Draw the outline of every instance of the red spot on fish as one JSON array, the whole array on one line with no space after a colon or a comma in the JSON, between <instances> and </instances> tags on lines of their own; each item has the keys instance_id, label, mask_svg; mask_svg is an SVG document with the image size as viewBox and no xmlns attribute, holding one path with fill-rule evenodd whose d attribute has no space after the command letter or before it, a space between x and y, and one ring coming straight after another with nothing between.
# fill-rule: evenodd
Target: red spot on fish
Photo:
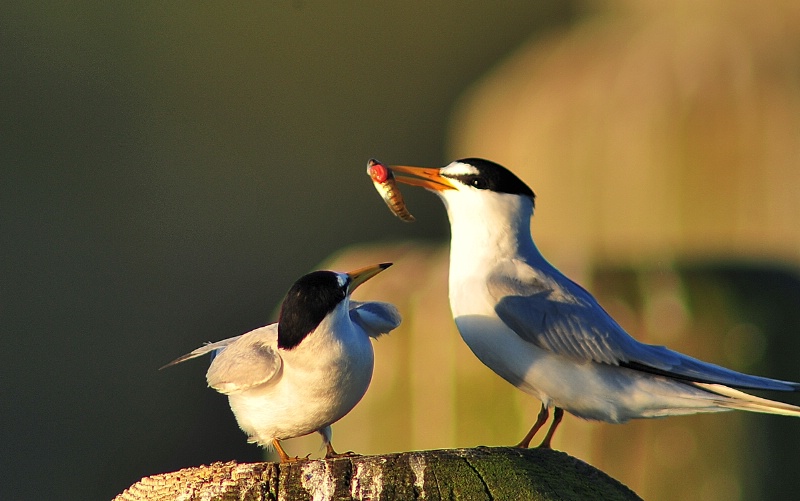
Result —
<instances>
[{"instance_id":1,"label":"red spot on fish","mask_svg":"<svg viewBox=\"0 0 800 501\"><path fill-rule=\"evenodd\" d=\"M368 172L372 180L377 183L384 183L389 177L389 169L382 164L376 162L369 166Z\"/></svg>"}]
</instances>

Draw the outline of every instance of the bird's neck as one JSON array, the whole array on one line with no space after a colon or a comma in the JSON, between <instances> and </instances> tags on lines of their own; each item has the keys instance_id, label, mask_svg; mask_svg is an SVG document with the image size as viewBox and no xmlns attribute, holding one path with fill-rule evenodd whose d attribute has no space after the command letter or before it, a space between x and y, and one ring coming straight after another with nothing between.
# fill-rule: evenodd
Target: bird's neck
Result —
<instances>
[{"instance_id":1,"label":"bird's neck","mask_svg":"<svg viewBox=\"0 0 800 501\"><path fill-rule=\"evenodd\" d=\"M330 363L353 356L360 356L368 351L371 355L371 344L368 337L361 328L354 325L349 316L349 300L346 298L332 311L310 332L306 336L296 348L281 353L285 359L290 360L296 366L301 363L307 363L310 370L315 367L324 368ZM308 353L312 353L315 355L309 358Z\"/></svg>"},{"instance_id":2,"label":"bird's neck","mask_svg":"<svg viewBox=\"0 0 800 501\"><path fill-rule=\"evenodd\" d=\"M460 289L468 288L472 289L485 283L487 275L500 263L516 259L528 262L533 265L545 262L532 239L530 225L533 208L531 200L519 197L497 195L492 197L487 201L483 200L453 205L451 200L447 205L451 225L450 280L451 299L454 292Z\"/></svg>"}]
</instances>

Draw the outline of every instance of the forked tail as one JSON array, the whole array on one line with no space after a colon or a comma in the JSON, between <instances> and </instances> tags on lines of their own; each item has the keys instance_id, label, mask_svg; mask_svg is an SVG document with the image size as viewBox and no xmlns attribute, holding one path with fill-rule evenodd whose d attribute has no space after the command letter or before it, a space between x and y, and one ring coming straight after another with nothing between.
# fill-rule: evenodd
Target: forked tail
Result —
<instances>
[{"instance_id":1,"label":"forked tail","mask_svg":"<svg viewBox=\"0 0 800 501\"><path fill-rule=\"evenodd\" d=\"M719 404L728 408L747 411L800 417L800 407L790 404L758 397L720 384L698 383L694 383L694 385L711 392L728 398L719 400Z\"/></svg>"}]
</instances>

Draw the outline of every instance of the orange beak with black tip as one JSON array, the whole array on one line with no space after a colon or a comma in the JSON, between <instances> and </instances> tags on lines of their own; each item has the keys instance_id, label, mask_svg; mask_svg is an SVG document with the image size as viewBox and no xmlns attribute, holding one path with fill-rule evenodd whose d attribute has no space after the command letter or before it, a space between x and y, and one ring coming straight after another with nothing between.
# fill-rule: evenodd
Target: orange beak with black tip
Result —
<instances>
[{"instance_id":1,"label":"orange beak with black tip","mask_svg":"<svg viewBox=\"0 0 800 501\"><path fill-rule=\"evenodd\" d=\"M400 173L412 175L417 177L395 176L395 178L398 182L414 186L418 186L435 191L441 191L449 189L455 189L455 187L447 178L440 175L440 169L436 168L429 168L405 166L393 166L389 167L396 173Z\"/></svg>"}]
</instances>

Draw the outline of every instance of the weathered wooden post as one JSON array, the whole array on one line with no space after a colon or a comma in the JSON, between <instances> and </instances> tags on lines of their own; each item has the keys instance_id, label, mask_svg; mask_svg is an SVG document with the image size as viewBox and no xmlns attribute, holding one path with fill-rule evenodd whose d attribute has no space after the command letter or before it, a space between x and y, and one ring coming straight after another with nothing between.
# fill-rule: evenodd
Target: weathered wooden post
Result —
<instances>
[{"instance_id":1,"label":"weathered wooden post","mask_svg":"<svg viewBox=\"0 0 800 501\"><path fill-rule=\"evenodd\" d=\"M269 463L239 464L235 462L217 463L144 478L119 495L114 501L221 500L253 501L338 500L608 500L639 500L638 496L625 486L597 469L562 452L544 449L520 449L504 447L471 449L453 449L409 452L374 456L361 456L329 460L311 460L285 464Z\"/></svg>"}]
</instances>

